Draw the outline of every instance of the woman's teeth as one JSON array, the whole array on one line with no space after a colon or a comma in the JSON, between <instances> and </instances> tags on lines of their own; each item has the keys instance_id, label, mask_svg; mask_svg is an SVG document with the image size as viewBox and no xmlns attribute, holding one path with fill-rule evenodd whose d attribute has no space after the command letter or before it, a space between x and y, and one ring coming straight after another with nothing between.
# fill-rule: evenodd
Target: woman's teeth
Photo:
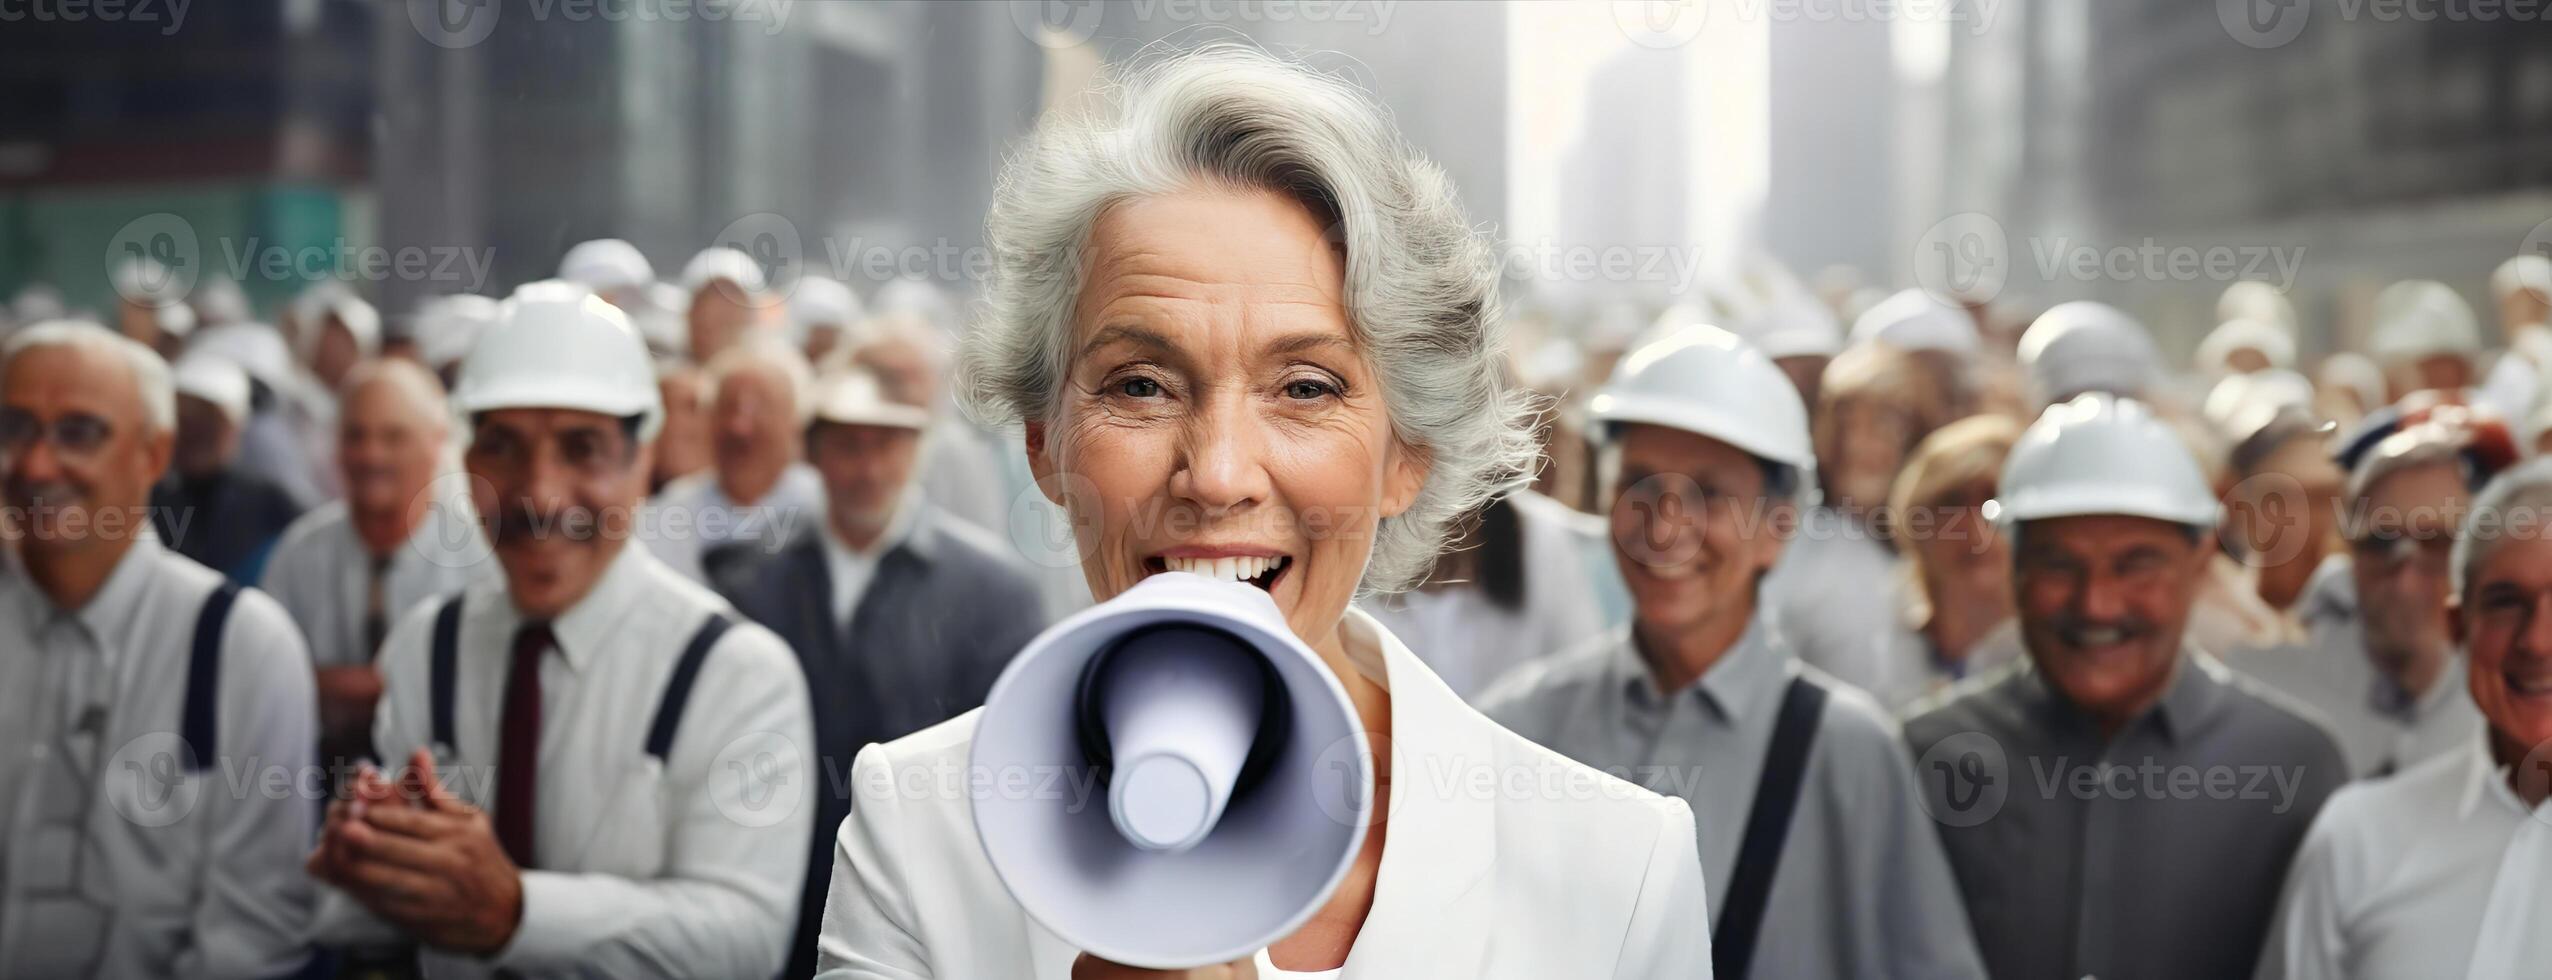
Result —
<instances>
[{"instance_id":1,"label":"woman's teeth","mask_svg":"<svg viewBox=\"0 0 2552 980\"><path fill-rule=\"evenodd\" d=\"M1166 570L1192 573L1219 580L1235 582L1256 580L1282 569L1288 559L1280 557L1242 557L1198 558L1166 557L1162 559Z\"/></svg>"}]
</instances>

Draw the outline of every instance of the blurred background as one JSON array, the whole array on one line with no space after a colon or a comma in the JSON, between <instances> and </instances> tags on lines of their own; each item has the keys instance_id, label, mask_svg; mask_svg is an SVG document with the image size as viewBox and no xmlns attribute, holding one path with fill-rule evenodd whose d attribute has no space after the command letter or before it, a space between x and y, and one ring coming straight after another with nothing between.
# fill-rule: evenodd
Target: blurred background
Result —
<instances>
[{"instance_id":1,"label":"blurred background","mask_svg":"<svg viewBox=\"0 0 2552 980\"><path fill-rule=\"evenodd\" d=\"M142 0L105 4L28 0L0 21L0 296L48 285L70 311L111 306L110 258L139 250L189 277L235 279L259 313L325 278L344 279L383 311L393 338L419 299L459 291L493 296L551 273L576 241L624 237L667 270L711 242L744 246L779 283L813 271L868 293L893 278L931 279L962 297L983 265L979 228L1001 151L1049 105L1150 46L1244 36L1356 78L1393 108L1408 133L1453 175L1475 220L1507 241L1513 297L1564 343L1637 329L1667 304L1704 297L1771 259L1851 313L1851 298L1919 284L1988 306L2010 324L2063 299L2101 298L2145 319L2167 355L2182 359L2217 319L2216 297L2234 279L2263 279L2288 290L2306 358L2359 341L2374 292L2395 278L2439 278L2486 311L2492 267L2552 233L2552 49L2535 22L2455 5L2312 2L1726 0L1494 3L1112 0L962 3L756 0Z\"/></svg>"}]
</instances>

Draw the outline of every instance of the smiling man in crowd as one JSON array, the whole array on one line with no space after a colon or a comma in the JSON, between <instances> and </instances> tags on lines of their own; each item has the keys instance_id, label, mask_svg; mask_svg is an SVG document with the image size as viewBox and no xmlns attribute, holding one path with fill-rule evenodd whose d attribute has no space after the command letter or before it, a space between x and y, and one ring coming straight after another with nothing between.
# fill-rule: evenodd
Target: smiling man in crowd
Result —
<instances>
[{"instance_id":1,"label":"smiling man in crowd","mask_svg":"<svg viewBox=\"0 0 2552 980\"><path fill-rule=\"evenodd\" d=\"M2240 976L2256 960L2289 859L2322 802L2348 775L2331 737L2276 697L2185 642L2182 635L2208 563L2220 506L2196 460L2172 430L2140 402L2095 393L2049 409L2014 446L1999 486L1995 518L2010 536L2016 611L2028 659L1954 690L1947 704L1917 705L1905 731L1992 976L2153 980Z\"/></svg>"}]
</instances>

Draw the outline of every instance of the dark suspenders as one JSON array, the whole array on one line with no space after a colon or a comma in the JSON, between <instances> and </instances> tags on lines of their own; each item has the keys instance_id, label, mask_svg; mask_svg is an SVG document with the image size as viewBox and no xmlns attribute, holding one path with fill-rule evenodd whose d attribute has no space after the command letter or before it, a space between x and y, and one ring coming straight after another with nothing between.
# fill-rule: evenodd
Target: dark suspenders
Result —
<instances>
[{"instance_id":1,"label":"dark suspenders","mask_svg":"<svg viewBox=\"0 0 2552 980\"><path fill-rule=\"evenodd\" d=\"M733 623L724 613L712 613L694 634L677 663L663 693L648 732L644 751L660 761L666 759L698 674L709 652ZM432 636L430 671L432 743L440 754L457 755L454 739L454 693L462 596L456 595L447 600L436 615Z\"/></svg>"},{"instance_id":2,"label":"dark suspenders","mask_svg":"<svg viewBox=\"0 0 2552 980\"><path fill-rule=\"evenodd\" d=\"M1795 676L1785 691L1712 941L1714 975L1720 980L1745 980L1752 961L1770 893L1792 823L1827 692L1804 676Z\"/></svg>"},{"instance_id":3,"label":"dark suspenders","mask_svg":"<svg viewBox=\"0 0 2552 980\"><path fill-rule=\"evenodd\" d=\"M199 613L192 638L189 672L181 725L185 770L198 773L211 766L217 742L221 641L240 586L225 580L207 597Z\"/></svg>"}]
</instances>

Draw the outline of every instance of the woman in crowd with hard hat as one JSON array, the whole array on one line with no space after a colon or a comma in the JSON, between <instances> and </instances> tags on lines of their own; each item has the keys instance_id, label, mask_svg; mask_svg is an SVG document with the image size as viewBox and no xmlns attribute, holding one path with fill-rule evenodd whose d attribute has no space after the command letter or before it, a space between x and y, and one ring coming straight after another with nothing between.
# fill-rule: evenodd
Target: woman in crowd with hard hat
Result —
<instances>
[{"instance_id":1,"label":"woman in crowd with hard hat","mask_svg":"<svg viewBox=\"0 0 2552 980\"><path fill-rule=\"evenodd\" d=\"M1498 379L1497 270L1487 243L1473 233L1441 171L1418 156L1366 95L1333 79L1244 47L1210 46L1135 71L1083 112L1054 117L1030 137L1000 180L987 234L997 258L983 320L967 338L959 377L978 417L1019 422L1038 482L1071 516L1088 585L1102 604L1166 570L1246 582L1266 591L1286 625L1341 685L1371 745L1375 819L1339 884L1293 931L1254 956L1188 973L1137 971L1076 948L1012 896L978 838L967 790L911 792L938 772L965 768L985 711L862 752L850 777L861 794L840 831L818 962L833 977L1342 976L1352 978L1693 977L1710 963L1702 880L1689 808L1575 765L1496 726L1464 703L1351 599L1403 587L1425 571L1455 520L1521 479L1531 455L1527 402ZM1233 882L1231 901L1251 901L1251 885ZM1057 867L1099 858L1058 852Z\"/></svg>"}]
</instances>

